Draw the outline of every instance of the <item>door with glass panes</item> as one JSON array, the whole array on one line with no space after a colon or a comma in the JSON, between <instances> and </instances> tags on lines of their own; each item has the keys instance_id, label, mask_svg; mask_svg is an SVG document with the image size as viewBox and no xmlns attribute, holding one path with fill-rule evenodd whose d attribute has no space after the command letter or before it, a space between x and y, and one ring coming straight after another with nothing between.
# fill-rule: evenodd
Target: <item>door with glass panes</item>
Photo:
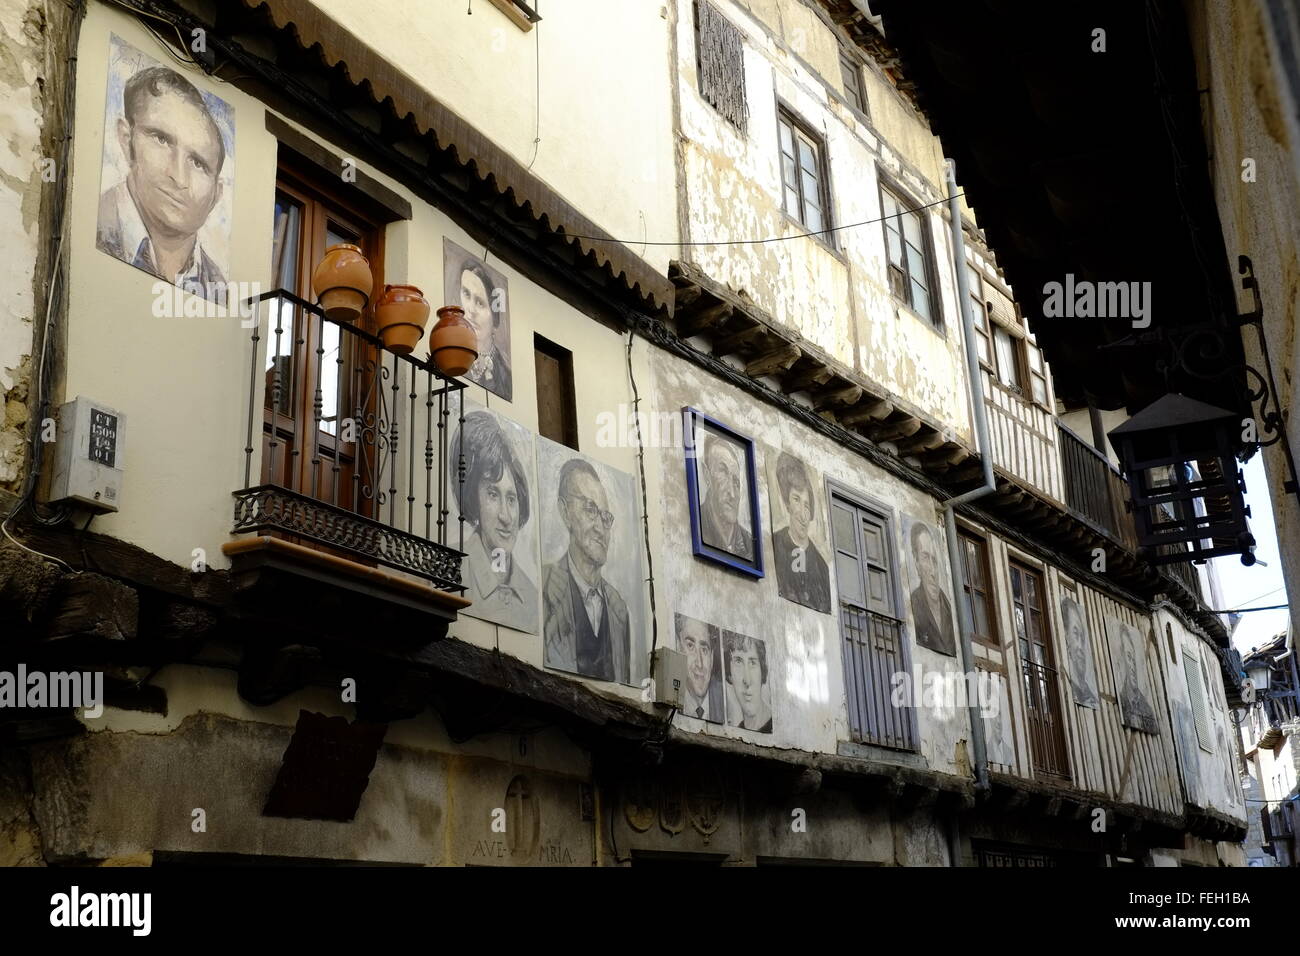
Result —
<instances>
[{"instance_id":1,"label":"door with glass panes","mask_svg":"<svg viewBox=\"0 0 1300 956\"><path fill-rule=\"evenodd\" d=\"M831 494L831 520L838 592L843 664L850 728L854 741L901 750L916 750L917 740L914 711L910 706L897 707L892 704L893 674L909 671L909 662L895 584L895 567L887 517L839 494Z\"/></svg>"},{"instance_id":2,"label":"door with glass panes","mask_svg":"<svg viewBox=\"0 0 1300 956\"><path fill-rule=\"evenodd\" d=\"M311 314L286 301L271 300L272 312L262 334L267 336L263 445L263 480L362 514L372 513L374 491L366 479L373 470L374 442L365 440L373 432L375 350L365 342L341 330L340 325ZM343 242L358 245L370 261L377 288L382 278L382 231L356 209L316 187L312 181L282 166L277 182L273 240L273 270L277 286L312 302L314 298L310 275L329 247ZM358 327L373 332L373 293L370 304L357 322Z\"/></svg>"}]
</instances>

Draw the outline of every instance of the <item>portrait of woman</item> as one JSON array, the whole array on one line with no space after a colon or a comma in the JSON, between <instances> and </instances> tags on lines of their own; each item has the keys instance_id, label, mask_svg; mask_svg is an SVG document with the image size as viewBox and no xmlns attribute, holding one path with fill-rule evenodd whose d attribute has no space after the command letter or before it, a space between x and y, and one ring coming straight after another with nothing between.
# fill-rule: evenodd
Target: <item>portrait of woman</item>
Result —
<instances>
[{"instance_id":1,"label":"portrait of woman","mask_svg":"<svg viewBox=\"0 0 1300 956\"><path fill-rule=\"evenodd\" d=\"M478 358L464 377L509 401L513 396L510 357L509 319L506 278L501 273L448 239L444 239L444 279L447 302L461 305L466 319L475 330L478 343Z\"/></svg>"},{"instance_id":2,"label":"portrait of woman","mask_svg":"<svg viewBox=\"0 0 1300 956\"><path fill-rule=\"evenodd\" d=\"M531 525L534 480L530 474L532 459L523 427L505 421L486 409L465 414L463 446L466 466L464 484L457 484L453 473L452 487L458 490L458 505L465 522L463 581L473 606L464 613L530 633L538 632L538 590L536 585L535 522ZM459 431L452 438L452 448L459 448Z\"/></svg>"}]
</instances>

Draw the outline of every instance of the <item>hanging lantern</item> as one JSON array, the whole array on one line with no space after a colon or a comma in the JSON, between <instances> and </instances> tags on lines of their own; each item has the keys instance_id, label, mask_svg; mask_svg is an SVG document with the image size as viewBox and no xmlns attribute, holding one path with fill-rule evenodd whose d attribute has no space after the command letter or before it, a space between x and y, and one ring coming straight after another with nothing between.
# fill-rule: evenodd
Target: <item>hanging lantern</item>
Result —
<instances>
[{"instance_id":1,"label":"hanging lantern","mask_svg":"<svg viewBox=\"0 0 1300 956\"><path fill-rule=\"evenodd\" d=\"M1251 510L1244 502L1245 485L1236 461L1236 453L1243 448L1241 415L1171 392L1108 433L1130 491L1129 507L1135 517L1140 556L1156 565L1197 560L1238 553L1244 565L1254 564L1254 539L1246 522Z\"/></svg>"}]
</instances>

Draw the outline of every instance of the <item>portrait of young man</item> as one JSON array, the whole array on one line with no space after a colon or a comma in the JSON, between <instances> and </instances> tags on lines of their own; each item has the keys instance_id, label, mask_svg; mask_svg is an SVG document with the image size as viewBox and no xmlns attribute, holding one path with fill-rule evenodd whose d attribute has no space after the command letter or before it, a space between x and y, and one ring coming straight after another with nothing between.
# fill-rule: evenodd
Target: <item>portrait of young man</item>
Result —
<instances>
[{"instance_id":1,"label":"portrait of young man","mask_svg":"<svg viewBox=\"0 0 1300 956\"><path fill-rule=\"evenodd\" d=\"M677 648L686 658L687 680L679 713L714 723L722 723L724 718L722 671L722 643L718 627L678 613L675 617Z\"/></svg>"},{"instance_id":2,"label":"portrait of young man","mask_svg":"<svg viewBox=\"0 0 1300 956\"><path fill-rule=\"evenodd\" d=\"M724 664L726 681L728 686L727 723L732 726L761 733L773 733L773 715L770 692L770 674L765 642L750 636L724 630L722 634L724 647Z\"/></svg>"},{"instance_id":3,"label":"portrait of young man","mask_svg":"<svg viewBox=\"0 0 1300 956\"><path fill-rule=\"evenodd\" d=\"M233 114L229 104L201 90L173 68L162 66L114 35L110 60L96 245L102 251L197 296L227 306L233 177Z\"/></svg>"},{"instance_id":4,"label":"portrait of young man","mask_svg":"<svg viewBox=\"0 0 1300 956\"><path fill-rule=\"evenodd\" d=\"M640 553L633 502L633 478L550 440L537 438L543 546L542 599L543 662L546 666L597 679L630 684L645 673L644 652L638 630L642 621Z\"/></svg>"},{"instance_id":5,"label":"portrait of young man","mask_svg":"<svg viewBox=\"0 0 1300 956\"><path fill-rule=\"evenodd\" d=\"M449 457L449 486L456 492L459 515L465 518L463 577L467 596L473 603L464 613L529 633L538 633L538 603L536 541L534 458L530 432L484 408L466 413L463 426L464 482L458 481L459 460ZM462 438L459 429L452 436L451 447L460 449Z\"/></svg>"},{"instance_id":6,"label":"portrait of young man","mask_svg":"<svg viewBox=\"0 0 1300 956\"><path fill-rule=\"evenodd\" d=\"M768 488L772 506L773 542L773 561L780 595L787 600L826 613L831 609L829 568L824 557L819 518L822 513L813 482L804 463L792 454L769 449L767 454Z\"/></svg>"},{"instance_id":7,"label":"portrait of young man","mask_svg":"<svg viewBox=\"0 0 1300 956\"><path fill-rule=\"evenodd\" d=\"M911 520L910 528L905 531L908 540L914 584L910 597L910 605L917 643L929 649L948 656L956 656L956 647L952 605L941 583L940 562L945 559L939 549L939 537L931 527L919 520Z\"/></svg>"},{"instance_id":8,"label":"portrait of young man","mask_svg":"<svg viewBox=\"0 0 1300 956\"><path fill-rule=\"evenodd\" d=\"M444 290L447 303L460 305L477 338L478 358L464 377L507 401L513 400L508 292L506 277L481 259L444 237Z\"/></svg>"}]
</instances>

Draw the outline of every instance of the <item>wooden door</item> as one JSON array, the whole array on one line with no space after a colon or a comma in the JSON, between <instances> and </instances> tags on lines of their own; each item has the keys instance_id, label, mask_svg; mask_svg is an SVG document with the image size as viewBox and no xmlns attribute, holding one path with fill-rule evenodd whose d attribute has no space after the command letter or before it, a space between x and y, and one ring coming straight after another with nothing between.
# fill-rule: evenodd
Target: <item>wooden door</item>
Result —
<instances>
[{"instance_id":1,"label":"wooden door","mask_svg":"<svg viewBox=\"0 0 1300 956\"><path fill-rule=\"evenodd\" d=\"M1021 659L1025 698L1025 712L1032 759L1035 771L1069 778L1069 767L1066 747L1059 674L1054 655L1048 618L1045 612L1046 596L1042 574L1012 561L1010 569L1014 624Z\"/></svg>"}]
</instances>

